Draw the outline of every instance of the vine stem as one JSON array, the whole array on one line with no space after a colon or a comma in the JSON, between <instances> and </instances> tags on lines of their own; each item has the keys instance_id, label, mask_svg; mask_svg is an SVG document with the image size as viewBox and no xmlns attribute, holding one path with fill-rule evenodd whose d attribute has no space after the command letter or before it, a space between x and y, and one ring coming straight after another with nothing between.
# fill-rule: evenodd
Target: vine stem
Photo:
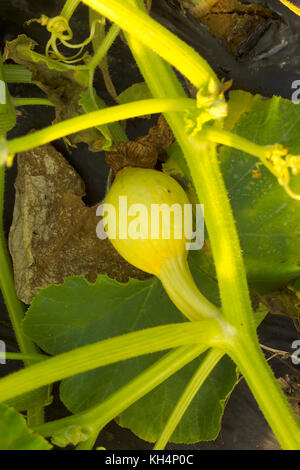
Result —
<instances>
[{"instance_id":1,"label":"vine stem","mask_svg":"<svg viewBox=\"0 0 300 470\"><path fill-rule=\"evenodd\" d=\"M103 73L104 79L107 84L108 75L108 67L106 55L119 33L120 29L117 25L113 24L106 35L104 35L104 30L102 40L98 45L93 40L93 46L95 53L88 65L89 81L89 92L91 101L93 108L88 111L94 111L101 109L106 106L103 101L103 106L99 106L100 101L102 105L102 102L97 95L97 99L96 97L94 87L94 79L95 73L97 66L105 63L107 67L107 74ZM128 140L125 132L119 122L114 122L112 125L107 127L107 129L111 136L114 144L118 144L122 142L126 142ZM94 12L93 9L89 11Z\"/></svg>"},{"instance_id":2,"label":"vine stem","mask_svg":"<svg viewBox=\"0 0 300 470\"><path fill-rule=\"evenodd\" d=\"M19 137L8 141L7 146L9 155L13 155L16 153L26 151L73 133L93 127L118 121L145 115L171 111L179 111L184 112L187 108L195 109L196 105L195 100L188 98L177 99L167 98L165 99L153 99L143 100L115 106L103 109L79 116L70 119L45 128L23 137Z\"/></svg>"},{"instance_id":3,"label":"vine stem","mask_svg":"<svg viewBox=\"0 0 300 470\"><path fill-rule=\"evenodd\" d=\"M161 326L122 335L81 347L45 360L2 378L0 382L0 403L40 387L86 371L135 357L185 345L198 344L221 347L228 333L218 320L212 319L193 323L189 322Z\"/></svg>"},{"instance_id":4,"label":"vine stem","mask_svg":"<svg viewBox=\"0 0 300 470\"><path fill-rule=\"evenodd\" d=\"M183 144L183 148L193 180L199 200L204 203L205 211L205 220L209 234L211 247L213 252L222 303L222 308L225 319L256 341L256 333L245 270L239 240L235 223L227 193L217 158L216 145L203 140L199 137L189 139Z\"/></svg>"},{"instance_id":5,"label":"vine stem","mask_svg":"<svg viewBox=\"0 0 300 470\"><path fill-rule=\"evenodd\" d=\"M207 354L191 379L177 403L159 438L154 447L154 450L163 450L171 438L177 426L197 393L211 372L224 355L224 352L216 349L212 349Z\"/></svg>"},{"instance_id":6,"label":"vine stem","mask_svg":"<svg viewBox=\"0 0 300 470\"><path fill-rule=\"evenodd\" d=\"M62 16L66 18L67 20L71 20L70 19L78 6L80 4L80 0L67 0L61 12L60 16Z\"/></svg>"},{"instance_id":7,"label":"vine stem","mask_svg":"<svg viewBox=\"0 0 300 470\"><path fill-rule=\"evenodd\" d=\"M137 8L133 3L120 0L83 0L84 3L117 24L128 33L132 34L144 44L153 50L162 57L177 68L182 73L198 88L204 87L205 91L209 91L207 86L209 81L214 82L217 88L219 82L215 74L204 59L199 56L193 49L150 17L147 13Z\"/></svg>"},{"instance_id":8,"label":"vine stem","mask_svg":"<svg viewBox=\"0 0 300 470\"><path fill-rule=\"evenodd\" d=\"M245 152L258 158L263 162L265 166L270 167L268 161L273 152L276 151L278 152L280 147L278 144L270 145L260 145L253 142L245 138L231 132L221 129L211 127L207 128L201 132L201 139L206 140L219 144L225 145L239 150ZM282 146L282 154L284 155L286 152Z\"/></svg>"},{"instance_id":9,"label":"vine stem","mask_svg":"<svg viewBox=\"0 0 300 470\"><path fill-rule=\"evenodd\" d=\"M12 271L12 266L6 245L6 241L3 228L4 191L5 179L5 167L1 165L0 170L0 225L1 223L0 232L0 286L13 328L15 332L17 341L21 351L30 354L38 352L29 338L24 336L21 326L21 323L24 317L25 311L25 306L20 302L15 293L14 282Z\"/></svg>"},{"instance_id":10,"label":"vine stem","mask_svg":"<svg viewBox=\"0 0 300 470\"><path fill-rule=\"evenodd\" d=\"M118 35L120 31L120 27L115 24L113 24L110 28L108 32L104 37L103 40L99 46L95 51L95 53L92 58L88 64L88 68L94 70L95 70L97 66L101 63L108 51Z\"/></svg>"},{"instance_id":11,"label":"vine stem","mask_svg":"<svg viewBox=\"0 0 300 470\"><path fill-rule=\"evenodd\" d=\"M4 208L5 186L5 165L0 166L0 287L7 309L8 314L15 333L17 342L22 353L26 355L34 355L38 353L38 349L30 339L22 332L22 323L25 312L25 306L17 297L15 289L13 271L10 256L7 247L6 239L4 231ZM27 410L27 423L31 425L42 423L44 419L44 412L42 406L36 406ZM4 80L2 57L0 53L0 79ZM26 366L35 362L27 359L23 361ZM0 132L0 140L5 136L5 132ZM11 104L11 98L7 89L8 96Z\"/></svg>"},{"instance_id":12,"label":"vine stem","mask_svg":"<svg viewBox=\"0 0 300 470\"><path fill-rule=\"evenodd\" d=\"M0 359L16 360L27 361L35 362L44 360L48 357L47 356L43 354L32 354L18 353L0 352Z\"/></svg>"},{"instance_id":13,"label":"vine stem","mask_svg":"<svg viewBox=\"0 0 300 470\"><path fill-rule=\"evenodd\" d=\"M42 98L12 98L13 105L17 107L18 106L37 105L45 105L54 107L55 106L50 100Z\"/></svg>"}]
</instances>

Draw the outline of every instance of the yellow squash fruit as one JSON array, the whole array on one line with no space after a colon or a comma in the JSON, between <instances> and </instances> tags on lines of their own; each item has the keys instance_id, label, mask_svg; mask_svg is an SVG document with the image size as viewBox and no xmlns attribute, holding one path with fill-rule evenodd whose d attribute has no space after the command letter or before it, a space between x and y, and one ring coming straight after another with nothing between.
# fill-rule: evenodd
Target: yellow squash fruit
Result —
<instances>
[{"instance_id":1,"label":"yellow squash fruit","mask_svg":"<svg viewBox=\"0 0 300 470\"><path fill-rule=\"evenodd\" d=\"M201 294L194 282L187 263L188 245L184 231L184 215L192 212L185 212L185 207L190 209L189 199L180 184L173 178L157 170L127 167L118 173L104 201L105 205L109 204L115 217L103 219L104 228L111 242L118 252L131 264L144 271L157 276L162 282L170 297L180 310L191 320L196 320L219 315L219 310Z\"/></svg>"},{"instance_id":2,"label":"yellow squash fruit","mask_svg":"<svg viewBox=\"0 0 300 470\"><path fill-rule=\"evenodd\" d=\"M111 236L109 224L106 230L112 243L119 253L130 263L142 270L158 276L165 261L178 256L186 257L187 253L185 247L186 241L182 228L182 219L179 215L179 211L183 213L184 205L189 203L187 195L177 181L161 172L149 169L127 167L119 172L105 200L105 204L110 204L116 208L116 239ZM165 212L166 217L157 219L154 214L159 205ZM132 239L135 231L144 238ZM176 215L172 210L172 208L177 211ZM179 238L175 239L176 234Z\"/></svg>"}]
</instances>

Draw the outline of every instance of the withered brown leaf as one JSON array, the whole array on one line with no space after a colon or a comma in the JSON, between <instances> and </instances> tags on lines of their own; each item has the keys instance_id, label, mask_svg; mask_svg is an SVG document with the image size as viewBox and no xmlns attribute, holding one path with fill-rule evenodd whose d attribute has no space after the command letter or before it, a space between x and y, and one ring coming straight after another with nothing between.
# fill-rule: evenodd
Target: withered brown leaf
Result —
<instances>
[{"instance_id":1,"label":"withered brown leaf","mask_svg":"<svg viewBox=\"0 0 300 470\"><path fill-rule=\"evenodd\" d=\"M123 168L127 166L146 168L155 168L158 158L163 154L164 150L170 146L173 141L174 137L170 128L162 115L158 118L158 123L149 130L148 134L135 140L119 144L115 149L106 152L106 161L111 167L115 174L116 173Z\"/></svg>"}]
</instances>

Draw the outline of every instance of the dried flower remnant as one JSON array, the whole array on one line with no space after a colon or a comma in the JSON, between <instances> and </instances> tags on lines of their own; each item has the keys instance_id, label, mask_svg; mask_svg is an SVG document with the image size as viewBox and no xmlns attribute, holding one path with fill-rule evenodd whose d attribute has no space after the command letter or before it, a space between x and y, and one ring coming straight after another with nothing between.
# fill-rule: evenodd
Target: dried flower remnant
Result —
<instances>
[{"instance_id":1,"label":"dried flower remnant","mask_svg":"<svg viewBox=\"0 0 300 470\"><path fill-rule=\"evenodd\" d=\"M106 152L106 160L115 173L127 166L146 168L155 168L158 158L162 157L164 150L170 146L174 138L173 134L163 116L161 115L158 120L157 125L152 127L147 135L136 140L119 144L114 150Z\"/></svg>"}]
</instances>

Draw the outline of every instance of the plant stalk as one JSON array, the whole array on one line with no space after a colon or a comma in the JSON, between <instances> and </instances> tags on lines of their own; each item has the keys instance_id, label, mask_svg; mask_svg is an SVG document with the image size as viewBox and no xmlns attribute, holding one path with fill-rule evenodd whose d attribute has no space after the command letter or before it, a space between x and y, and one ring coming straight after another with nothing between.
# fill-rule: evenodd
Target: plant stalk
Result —
<instances>
[{"instance_id":1,"label":"plant stalk","mask_svg":"<svg viewBox=\"0 0 300 470\"><path fill-rule=\"evenodd\" d=\"M188 108L196 108L195 100L187 98L180 99L174 99L152 99L139 101L115 106L109 108L103 109L79 116L70 119L45 128L23 137L19 137L8 141L7 145L9 155L13 155L19 152L23 152L76 132L93 127L111 123L118 121L145 115L177 110L182 112Z\"/></svg>"},{"instance_id":2,"label":"plant stalk","mask_svg":"<svg viewBox=\"0 0 300 470\"><path fill-rule=\"evenodd\" d=\"M195 321L210 318L222 318L220 309L211 303L198 289L191 274L187 261L181 257L167 259L160 270L159 277L166 291L171 299L180 311L191 321Z\"/></svg>"},{"instance_id":3,"label":"plant stalk","mask_svg":"<svg viewBox=\"0 0 300 470\"><path fill-rule=\"evenodd\" d=\"M219 83L216 75L204 59L199 56L192 48L154 20L144 11L138 9L131 1L125 2L122 0L83 0L84 3L120 26L125 31L133 35L140 41L158 54L168 62L173 65L193 83L198 89L203 88L205 92L209 93L208 83L214 84L217 90Z\"/></svg>"},{"instance_id":4,"label":"plant stalk","mask_svg":"<svg viewBox=\"0 0 300 470\"><path fill-rule=\"evenodd\" d=\"M224 354L223 352L216 349L212 349L207 354L191 379L177 403L159 438L154 447L154 450L163 450L171 438L177 426L197 393L218 362L220 361Z\"/></svg>"},{"instance_id":5,"label":"plant stalk","mask_svg":"<svg viewBox=\"0 0 300 470\"><path fill-rule=\"evenodd\" d=\"M196 344L208 347L215 345L222 347L225 333L219 321L212 319L198 322L190 322L161 326L126 334L84 346L45 360L2 378L0 382L0 402L3 402L27 392L77 374L134 357L186 345Z\"/></svg>"},{"instance_id":6,"label":"plant stalk","mask_svg":"<svg viewBox=\"0 0 300 470\"><path fill-rule=\"evenodd\" d=\"M201 354L207 348L197 345L190 345L181 347L168 353L116 392L98 405L86 411L76 414L72 416L38 426L34 430L44 436L48 436L70 425L91 426L95 429L100 430L108 423L131 405L148 393L176 372ZM97 434L93 433L94 437Z\"/></svg>"}]
</instances>

